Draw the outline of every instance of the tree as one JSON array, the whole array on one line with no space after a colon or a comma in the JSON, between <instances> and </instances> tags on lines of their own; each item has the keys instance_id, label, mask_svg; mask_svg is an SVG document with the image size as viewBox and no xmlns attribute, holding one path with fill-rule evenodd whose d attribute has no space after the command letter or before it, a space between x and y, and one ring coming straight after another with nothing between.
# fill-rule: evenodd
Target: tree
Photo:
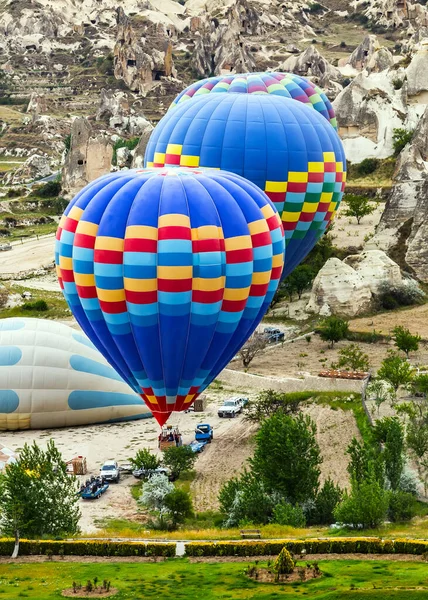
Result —
<instances>
[{"instance_id":1,"label":"tree","mask_svg":"<svg viewBox=\"0 0 428 600\"><path fill-rule=\"evenodd\" d=\"M296 267L283 281L282 287L288 294L291 302L292 301L292 297L295 292L297 293L299 299L301 299L303 292L311 286L314 278L314 273L312 268L307 263Z\"/></svg>"},{"instance_id":2,"label":"tree","mask_svg":"<svg viewBox=\"0 0 428 600\"><path fill-rule=\"evenodd\" d=\"M44 452L35 442L31 446L25 444L16 463L9 464L0 481L0 530L7 535L14 535L18 548L20 536L35 537L63 535L72 535L78 532L78 525L80 514L77 504L78 498L76 491L76 479L67 474L66 465L52 439Z\"/></svg>"},{"instance_id":3,"label":"tree","mask_svg":"<svg viewBox=\"0 0 428 600\"><path fill-rule=\"evenodd\" d=\"M354 436L346 451L350 458L347 469L354 486L360 485L361 483L370 479L376 479L383 487L384 481L384 467L379 453L373 444L365 442L361 444Z\"/></svg>"},{"instance_id":4,"label":"tree","mask_svg":"<svg viewBox=\"0 0 428 600\"><path fill-rule=\"evenodd\" d=\"M396 326L392 332L395 343L398 349L404 352L408 359L410 351L417 351L419 347L419 343L422 338L418 335L412 335L408 329L401 326Z\"/></svg>"},{"instance_id":5,"label":"tree","mask_svg":"<svg viewBox=\"0 0 428 600\"><path fill-rule=\"evenodd\" d=\"M343 497L343 490L329 478L324 483L317 495L315 500L314 513L311 517L311 522L315 524L324 524L329 525L334 522L334 510Z\"/></svg>"},{"instance_id":6,"label":"tree","mask_svg":"<svg viewBox=\"0 0 428 600\"><path fill-rule=\"evenodd\" d=\"M293 572L295 565L295 563L289 551L284 546L280 552L274 563L273 570L279 575L289 574Z\"/></svg>"},{"instance_id":7,"label":"tree","mask_svg":"<svg viewBox=\"0 0 428 600\"><path fill-rule=\"evenodd\" d=\"M315 437L316 427L312 420L307 416L299 414L296 418L280 413L276 413L262 423L261 427L256 436L256 446L253 458L249 461L255 475L263 481L268 491L276 492L293 504L314 498L317 490L320 471L319 467L322 461L320 451Z\"/></svg>"},{"instance_id":8,"label":"tree","mask_svg":"<svg viewBox=\"0 0 428 600\"><path fill-rule=\"evenodd\" d=\"M176 528L178 524L183 523L186 518L190 518L193 514L193 510L192 501L189 493L181 489L175 489L164 497L164 506L165 508L171 516L173 527Z\"/></svg>"},{"instance_id":9,"label":"tree","mask_svg":"<svg viewBox=\"0 0 428 600\"><path fill-rule=\"evenodd\" d=\"M339 351L339 355L338 368L346 368L352 371L368 371L369 367L369 359L368 355L363 352L358 345L352 343L347 346L343 348Z\"/></svg>"},{"instance_id":10,"label":"tree","mask_svg":"<svg viewBox=\"0 0 428 600\"><path fill-rule=\"evenodd\" d=\"M414 134L414 130L407 130L403 128L395 128L393 131L393 139L394 153L397 157L404 148L411 140Z\"/></svg>"},{"instance_id":11,"label":"tree","mask_svg":"<svg viewBox=\"0 0 428 600\"><path fill-rule=\"evenodd\" d=\"M267 492L266 488L262 480L258 476L251 472L245 470L238 478L233 478L224 484L219 493L219 499L221 512L227 516L224 523L226 527L238 526L241 521L257 524L264 524L268 523L271 517L274 506L274 501L271 494Z\"/></svg>"},{"instance_id":12,"label":"tree","mask_svg":"<svg viewBox=\"0 0 428 600\"><path fill-rule=\"evenodd\" d=\"M320 336L323 341L329 342L330 349L335 345L333 344L343 339L345 339L349 332L349 325L347 321L343 319L336 316L330 316L325 319L321 324L319 331Z\"/></svg>"},{"instance_id":13,"label":"tree","mask_svg":"<svg viewBox=\"0 0 428 600\"><path fill-rule=\"evenodd\" d=\"M367 387L366 391L367 397L375 402L377 408L378 416L379 414L381 404L387 401L389 402L393 402L395 398L395 394L394 390L391 385L390 382L384 381L380 379L376 379L370 383Z\"/></svg>"},{"instance_id":14,"label":"tree","mask_svg":"<svg viewBox=\"0 0 428 600\"><path fill-rule=\"evenodd\" d=\"M248 367L257 354L264 350L267 344L267 339L262 335L254 334L244 345L239 351L238 355L242 361L244 368L248 368Z\"/></svg>"},{"instance_id":15,"label":"tree","mask_svg":"<svg viewBox=\"0 0 428 600\"><path fill-rule=\"evenodd\" d=\"M414 371L410 364L397 353L397 352L390 350L387 357L383 361L377 374L378 378L383 379L390 383L396 392L400 386L410 383L413 379Z\"/></svg>"},{"instance_id":16,"label":"tree","mask_svg":"<svg viewBox=\"0 0 428 600\"><path fill-rule=\"evenodd\" d=\"M346 194L346 202L348 207L344 214L350 217L355 217L358 225L359 225L362 218L374 212L375 206L370 202L368 198L364 196L351 194Z\"/></svg>"},{"instance_id":17,"label":"tree","mask_svg":"<svg viewBox=\"0 0 428 600\"><path fill-rule=\"evenodd\" d=\"M167 476L161 473L158 473L153 475L144 483L142 492L138 501L143 505L152 510L161 511L164 507L164 501L166 496L174 490L174 485L169 481Z\"/></svg>"},{"instance_id":18,"label":"tree","mask_svg":"<svg viewBox=\"0 0 428 600\"><path fill-rule=\"evenodd\" d=\"M293 527L305 527L306 523L306 519L302 509L298 504L294 506L290 503L282 501L275 506L273 513L272 522L282 525L287 525Z\"/></svg>"},{"instance_id":19,"label":"tree","mask_svg":"<svg viewBox=\"0 0 428 600\"><path fill-rule=\"evenodd\" d=\"M393 522L406 521L411 519L415 516L417 503L415 497L410 493L399 490L389 493L389 502L388 517Z\"/></svg>"},{"instance_id":20,"label":"tree","mask_svg":"<svg viewBox=\"0 0 428 600\"><path fill-rule=\"evenodd\" d=\"M387 515L389 503L388 492L384 490L380 483L374 479L368 479L353 487L349 496L345 491L345 496L342 502L338 505L334 511L334 515L337 521L346 525L350 525L354 527L375 528L382 524Z\"/></svg>"},{"instance_id":21,"label":"tree","mask_svg":"<svg viewBox=\"0 0 428 600\"><path fill-rule=\"evenodd\" d=\"M171 474L177 479L181 473L189 471L192 469L196 460L197 456L189 446L183 446L177 447L173 446L168 448L164 451L163 464L171 470Z\"/></svg>"},{"instance_id":22,"label":"tree","mask_svg":"<svg viewBox=\"0 0 428 600\"><path fill-rule=\"evenodd\" d=\"M257 423L261 423L264 419L268 418L277 412L281 412L285 414L295 414L298 410L301 402L310 398L313 394L304 392L288 393L278 392L271 390L266 390L259 393L255 400L250 400L244 408L245 419L251 422Z\"/></svg>"},{"instance_id":23,"label":"tree","mask_svg":"<svg viewBox=\"0 0 428 600\"><path fill-rule=\"evenodd\" d=\"M427 398L421 398L409 403L403 403L397 408L397 412L408 416L406 441L407 445L417 462L418 473L419 477L424 484L425 494L427 493L428 485L428 402Z\"/></svg>"},{"instance_id":24,"label":"tree","mask_svg":"<svg viewBox=\"0 0 428 600\"><path fill-rule=\"evenodd\" d=\"M405 464L404 452L405 448L404 440L405 440L404 428L398 418L394 417L386 417L381 420L377 421L373 431L375 439L382 444L382 457L385 468L385 474L390 484L391 490L398 490L403 472Z\"/></svg>"},{"instance_id":25,"label":"tree","mask_svg":"<svg viewBox=\"0 0 428 600\"><path fill-rule=\"evenodd\" d=\"M150 452L148 449L144 448L137 451L135 457L129 459L134 468L137 469L154 470L158 468L160 464L160 461L157 456Z\"/></svg>"},{"instance_id":26,"label":"tree","mask_svg":"<svg viewBox=\"0 0 428 600\"><path fill-rule=\"evenodd\" d=\"M411 383L412 389L414 394L421 395L426 398L428 395L428 374L422 374L415 377Z\"/></svg>"}]
</instances>

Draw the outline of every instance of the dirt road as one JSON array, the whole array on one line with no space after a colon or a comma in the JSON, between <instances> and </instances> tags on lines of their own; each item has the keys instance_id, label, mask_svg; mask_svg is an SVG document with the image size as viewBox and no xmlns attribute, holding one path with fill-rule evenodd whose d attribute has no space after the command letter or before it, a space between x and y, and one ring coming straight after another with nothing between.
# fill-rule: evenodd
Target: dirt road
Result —
<instances>
[{"instance_id":1,"label":"dirt road","mask_svg":"<svg viewBox=\"0 0 428 600\"><path fill-rule=\"evenodd\" d=\"M11 274L15 274L19 272L26 271L35 270L48 265L54 261L54 252L55 236L45 237L27 242L14 244L12 250L1 252L0 257L0 275Z\"/></svg>"}]
</instances>

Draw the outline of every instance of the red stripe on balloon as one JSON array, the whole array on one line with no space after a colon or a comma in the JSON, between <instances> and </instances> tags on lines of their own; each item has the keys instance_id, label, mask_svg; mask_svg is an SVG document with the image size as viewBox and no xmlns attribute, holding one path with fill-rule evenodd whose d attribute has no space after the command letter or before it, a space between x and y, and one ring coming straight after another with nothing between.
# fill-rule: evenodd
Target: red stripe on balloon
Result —
<instances>
[{"instance_id":1,"label":"red stripe on balloon","mask_svg":"<svg viewBox=\"0 0 428 600\"><path fill-rule=\"evenodd\" d=\"M287 192L300 193L305 193L307 188L307 183L305 182L288 182L287 187Z\"/></svg>"},{"instance_id":2,"label":"red stripe on balloon","mask_svg":"<svg viewBox=\"0 0 428 600\"><path fill-rule=\"evenodd\" d=\"M114 250L106 250L96 249L94 255L94 262L97 263L118 264L122 264L123 260L123 252Z\"/></svg>"},{"instance_id":3,"label":"red stripe on balloon","mask_svg":"<svg viewBox=\"0 0 428 600\"><path fill-rule=\"evenodd\" d=\"M255 296L259 297L261 296L265 296L268 290L268 284L253 284L252 286L251 284L249 295L251 296Z\"/></svg>"},{"instance_id":4,"label":"red stripe on balloon","mask_svg":"<svg viewBox=\"0 0 428 600\"><path fill-rule=\"evenodd\" d=\"M147 239L128 238L124 240L124 252L144 252L157 253L157 240Z\"/></svg>"},{"instance_id":5,"label":"red stripe on balloon","mask_svg":"<svg viewBox=\"0 0 428 600\"><path fill-rule=\"evenodd\" d=\"M70 219L72 218L67 217L64 224L63 229L70 232L74 233L76 230L78 223L79 222L74 219Z\"/></svg>"},{"instance_id":6,"label":"red stripe on balloon","mask_svg":"<svg viewBox=\"0 0 428 600\"><path fill-rule=\"evenodd\" d=\"M60 240L62 231L62 227L58 227L56 234L56 239L59 240Z\"/></svg>"},{"instance_id":7,"label":"red stripe on balloon","mask_svg":"<svg viewBox=\"0 0 428 600\"><path fill-rule=\"evenodd\" d=\"M315 213L312 213L302 212L300 216L300 221L303 222L312 222L314 217Z\"/></svg>"},{"instance_id":8,"label":"red stripe on balloon","mask_svg":"<svg viewBox=\"0 0 428 600\"><path fill-rule=\"evenodd\" d=\"M229 264L248 262L253 260L253 253L252 248L247 248L249 249L230 250L226 252L226 263Z\"/></svg>"},{"instance_id":9,"label":"red stripe on balloon","mask_svg":"<svg viewBox=\"0 0 428 600\"><path fill-rule=\"evenodd\" d=\"M324 171L319 173L317 172L309 172L308 175L308 182L315 183L323 183L324 179Z\"/></svg>"},{"instance_id":10,"label":"red stripe on balloon","mask_svg":"<svg viewBox=\"0 0 428 600\"><path fill-rule=\"evenodd\" d=\"M279 280L281 276L283 268L282 266L280 267L275 267L272 269L271 276L271 280Z\"/></svg>"},{"instance_id":11,"label":"red stripe on balloon","mask_svg":"<svg viewBox=\"0 0 428 600\"><path fill-rule=\"evenodd\" d=\"M95 245L95 240L96 240L95 236L93 236L85 234L77 233L74 240L74 246L76 246L84 248L93 249Z\"/></svg>"},{"instance_id":12,"label":"red stripe on balloon","mask_svg":"<svg viewBox=\"0 0 428 600\"><path fill-rule=\"evenodd\" d=\"M126 302L124 301L113 302L103 301L100 300L100 306L103 312L104 312L111 314L125 313L127 310Z\"/></svg>"},{"instance_id":13,"label":"red stripe on balloon","mask_svg":"<svg viewBox=\"0 0 428 600\"><path fill-rule=\"evenodd\" d=\"M262 246L271 245L272 243L270 231L265 231L267 232L262 232L255 234L254 233L251 237L253 247L260 247Z\"/></svg>"},{"instance_id":14,"label":"red stripe on balloon","mask_svg":"<svg viewBox=\"0 0 428 600\"><path fill-rule=\"evenodd\" d=\"M191 240L191 232L190 228L186 227L178 226L167 226L159 228L158 233L159 240L183 239L187 240Z\"/></svg>"},{"instance_id":15,"label":"red stripe on balloon","mask_svg":"<svg viewBox=\"0 0 428 600\"><path fill-rule=\"evenodd\" d=\"M158 291L169 292L179 292L190 291L192 288L192 278L188 278L190 279L185 279L181 280L177 279L158 279Z\"/></svg>"},{"instance_id":16,"label":"red stripe on balloon","mask_svg":"<svg viewBox=\"0 0 428 600\"><path fill-rule=\"evenodd\" d=\"M336 163L334 162L329 162L324 164L324 168L325 172L336 172Z\"/></svg>"},{"instance_id":17,"label":"red stripe on balloon","mask_svg":"<svg viewBox=\"0 0 428 600\"><path fill-rule=\"evenodd\" d=\"M97 296L97 291L95 286L80 286L76 285L77 290L79 297L84 298L96 298Z\"/></svg>"},{"instance_id":18,"label":"red stripe on balloon","mask_svg":"<svg viewBox=\"0 0 428 600\"><path fill-rule=\"evenodd\" d=\"M294 230L296 226L296 222L290 222L286 221L284 222L283 220L283 224L284 230L290 231Z\"/></svg>"},{"instance_id":19,"label":"red stripe on balloon","mask_svg":"<svg viewBox=\"0 0 428 600\"><path fill-rule=\"evenodd\" d=\"M126 301L136 304L149 304L157 302L157 291L140 292L125 290Z\"/></svg>"},{"instance_id":20,"label":"red stripe on balloon","mask_svg":"<svg viewBox=\"0 0 428 600\"><path fill-rule=\"evenodd\" d=\"M165 164L168 165L180 165L180 155L172 154L166 154L165 157Z\"/></svg>"},{"instance_id":21,"label":"red stripe on balloon","mask_svg":"<svg viewBox=\"0 0 428 600\"><path fill-rule=\"evenodd\" d=\"M286 192L268 192L267 190L266 194L272 202L277 203L284 202L286 197Z\"/></svg>"},{"instance_id":22,"label":"red stripe on balloon","mask_svg":"<svg viewBox=\"0 0 428 600\"><path fill-rule=\"evenodd\" d=\"M62 269L61 268L62 277L64 282L74 282L74 273L72 270Z\"/></svg>"},{"instance_id":23,"label":"red stripe on balloon","mask_svg":"<svg viewBox=\"0 0 428 600\"><path fill-rule=\"evenodd\" d=\"M237 301L229 300L223 300L222 307L222 311L229 312L240 312L244 310L246 305L247 299Z\"/></svg>"},{"instance_id":24,"label":"red stripe on balloon","mask_svg":"<svg viewBox=\"0 0 428 600\"><path fill-rule=\"evenodd\" d=\"M203 252L224 251L225 247L224 240L222 239L207 239L203 240L194 240L192 243L192 250L194 253Z\"/></svg>"},{"instance_id":25,"label":"red stripe on balloon","mask_svg":"<svg viewBox=\"0 0 428 600\"><path fill-rule=\"evenodd\" d=\"M192 301L207 304L219 302L223 299L223 288L218 290L207 291L201 290L193 290L192 295Z\"/></svg>"}]
</instances>

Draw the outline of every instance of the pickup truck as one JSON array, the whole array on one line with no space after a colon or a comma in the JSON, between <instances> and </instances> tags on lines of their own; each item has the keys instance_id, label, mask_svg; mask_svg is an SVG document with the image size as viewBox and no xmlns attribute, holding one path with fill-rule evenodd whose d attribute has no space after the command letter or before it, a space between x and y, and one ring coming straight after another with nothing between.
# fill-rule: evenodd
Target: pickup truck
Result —
<instances>
[{"instance_id":1,"label":"pickup truck","mask_svg":"<svg viewBox=\"0 0 428 600\"><path fill-rule=\"evenodd\" d=\"M272 327L266 327L263 332L264 337L268 343L276 343L284 341L284 334L280 329Z\"/></svg>"},{"instance_id":2,"label":"pickup truck","mask_svg":"<svg viewBox=\"0 0 428 600\"><path fill-rule=\"evenodd\" d=\"M103 481L113 481L119 484L120 478L120 470L118 465L116 461L110 460L105 462L100 471L100 475Z\"/></svg>"},{"instance_id":3,"label":"pickup truck","mask_svg":"<svg viewBox=\"0 0 428 600\"><path fill-rule=\"evenodd\" d=\"M243 408L248 402L248 398L242 397L232 397L224 402L223 406L218 409L218 417L226 417L233 418L237 416L241 412Z\"/></svg>"}]
</instances>

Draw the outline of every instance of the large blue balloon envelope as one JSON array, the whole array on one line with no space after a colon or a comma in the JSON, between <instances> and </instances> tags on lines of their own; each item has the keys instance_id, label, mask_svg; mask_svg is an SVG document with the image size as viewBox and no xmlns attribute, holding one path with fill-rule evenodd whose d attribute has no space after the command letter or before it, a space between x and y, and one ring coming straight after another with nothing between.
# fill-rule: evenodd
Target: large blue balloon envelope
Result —
<instances>
[{"instance_id":1,"label":"large blue balloon envelope","mask_svg":"<svg viewBox=\"0 0 428 600\"><path fill-rule=\"evenodd\" d=\"M172 411L179 411L189 406L227 364L253 332L267 309L276 290L283 266L284 236L279 216L267 196L251 183L231 173L185 169L151 169L123 171L100 178L83 189L68 206L58 228L55 254L58 277L66 299L79 324L94 344L131 387L141 395L160 424L165 422Z\"/></svg>"},{"instance_id":2,"label":"large blue balloon envelope","mask_svg":"<svg viewBox=\"0 0 428 600\"><path fill-rule=\"evenodd\" d=\"M283 277L289 274L305 257L327 228L339 206L344 190L346 175L346 160L342 144L336 132L324 117L301 102L270 94L255 94L211 93L180 103L161 120L151 135L146 151L145 166L178 166L207 167L230 171L243 176L267 193L281 216L286 238L286 251Z\"/></svg>"}]
</instances>

